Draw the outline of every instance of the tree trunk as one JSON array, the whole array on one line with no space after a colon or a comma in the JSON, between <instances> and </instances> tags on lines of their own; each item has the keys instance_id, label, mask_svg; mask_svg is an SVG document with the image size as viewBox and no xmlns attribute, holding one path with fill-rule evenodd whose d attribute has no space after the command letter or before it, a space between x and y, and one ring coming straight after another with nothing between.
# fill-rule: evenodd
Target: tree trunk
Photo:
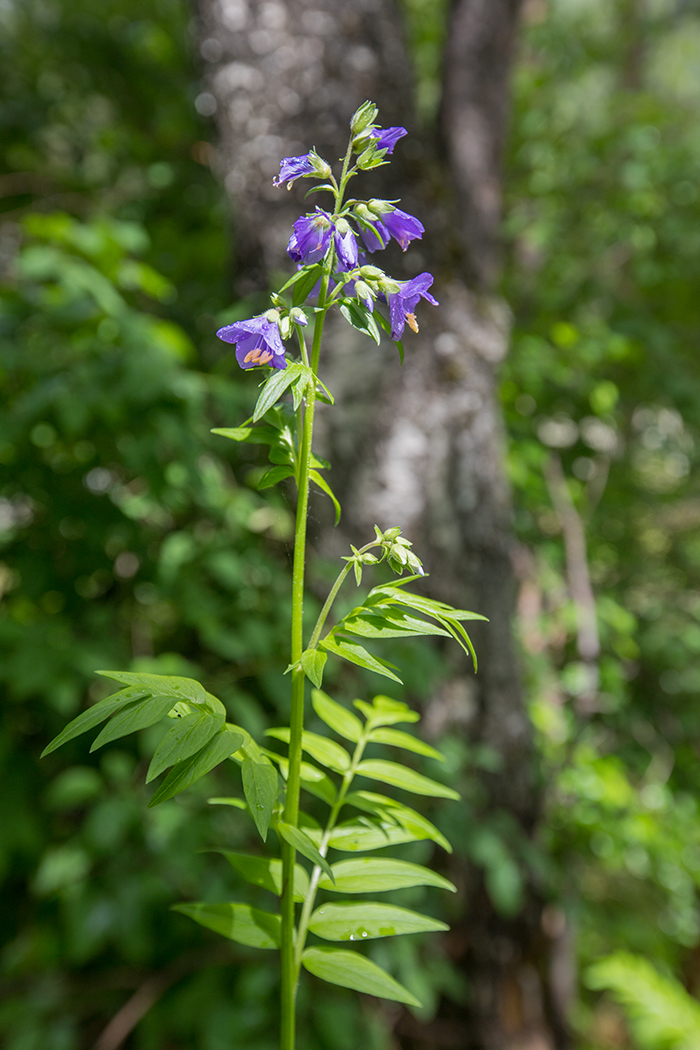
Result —
<instances>
[{"instance_id":1,"label":"tree trunk","mask_svg":"<svg viewBox=\"0 0 700 1050\"><path fill-rule=\"evenodd\" d=\"M484 613L490 620L473 631L480 662L478 677L449 650L450 674L426 709L426 723L433 732L453 731L501 756L501 766L481 777L480 825L505 828L511 853L532 838L539 812L530 726L524 706L511 629L514 601L509 494L503 471L503 428L495 388L497 368L508 350L508 308L494 296L499 264L500 168L519 0L456 0L452 6L444 59L444 87L437 142L420 141L414 134L411 75L397 10L390 0L277 0L247 4L242 0L199 0L208 91L216 101L220 144L218 164L233 206L235 251L234 286L241 296L265 290L270 272L289 268L284 252L291 222L300 214L303 183L287 194L270 185L281 157L305 152L311 144L333 162L345 147L349 116L366 97L378 102L382 125L404 124L414 137L399 144L392 165L373 174L377 197L403 197L403 206L426 222L426 237L402 256L388 259L387 271L401 278L431 268L441 308L419 307L420 335L407 334L404 367L347 327L332 326L326 373L338 405L324 416L324 438L344 512L344 537L320 537L327 550L365 541L374 525L400 525L427 563L431 596ZM564 1023L547 972L556 923L542 922L542 905L530 886L517 917L508 920L496 911L486 890L483 869L467 863L475 812L465 817L453 875L463 891L463 916L448 941L453 964L465 974L470 993L467 1006L443 1001L434 1021L422 1026L405 1013L396 1030L405 1048L440 1047L564 1046Z\"/></svg>"}]
</instances>

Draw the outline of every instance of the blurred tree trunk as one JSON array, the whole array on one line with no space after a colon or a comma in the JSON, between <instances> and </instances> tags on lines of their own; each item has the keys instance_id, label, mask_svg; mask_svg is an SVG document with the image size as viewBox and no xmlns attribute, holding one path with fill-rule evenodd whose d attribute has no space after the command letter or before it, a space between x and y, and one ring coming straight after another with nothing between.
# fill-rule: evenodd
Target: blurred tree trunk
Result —
<instances>
[{"instance_id":1,"label":"blurred tree trunk","mask_svg":"<svg viewBox=\"0 0 700 1050\"><path fill-rule=\"evenodd\" d=\"M402 256L385 257L387 271L402 278L430 268L441 308L419 307L420 335L407 334L405 366L392 360L393 348L371 346L348 327L334 326L324 374L339 404L324 418L326 451L333 463L333 483L344 505L344 536L322 536L326 550L366 541L374 525L401 525L427 563L430 595L486 614L490 622L473 631L481 665L477 678L452 649L444 651L452 671L425 711L428 729L460 731L467 740L500 756L499 768L481 775L476 813L466 809L452 873L462 892L463 916L449 937L451 960L464 974L470 992L467 1007L442 1001L436 1019L423 1026L404 1013L396 1030L405 1048L565 1046L563 1009L549 970L560 933L556 921L544 922L537 892L527 885L518 915L508 918L494 908L481 870L466 861L476 822L500 834L524 871L520 848L531 840L540 813L531 736L511 633L514 592L509 496L503 470L503 436L494 375L508 348L508 310L496 297L501 190L500 163L508 110L509 80L520 0L454 0L444 55L443 96L437 133L430 141L415 134L411 77L398 10L390 0L274 0L246 4L245 0L199 0L202 56L207 65L203 110L216 110L220 140L218 163L234 211L234 287L244 297L266 290L271 272L289 268L284 249L306 187L301 182L288 194L271 187L281 157L305 152L312 143L332 163L344 152L349 116L366 97L378 102L382 125L404 124L413 137L400 143L391 166L374 173L370 194L403 198L403 206L426 222L426 236Z\"/></svg>"}]
</instances>

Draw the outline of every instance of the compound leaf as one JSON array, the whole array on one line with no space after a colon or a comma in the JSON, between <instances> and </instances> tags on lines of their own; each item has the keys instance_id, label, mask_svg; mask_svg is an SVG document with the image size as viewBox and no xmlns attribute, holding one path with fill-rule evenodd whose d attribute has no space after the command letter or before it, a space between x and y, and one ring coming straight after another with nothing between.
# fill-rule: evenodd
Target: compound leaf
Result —
<instances>
[{"instance_id":1,"label":"compound leaf","mask_svg":"<svg viewBox=\"0 0 700 1050\"><path fill-rule=\"evenodd\" d=\"M276 829L283 839L296 850L308 859L315 865L319 866L322 870L332 881L333 877L332 871L326 858L321 855L318 849L306 832L284 822L278 822Z\"/></svg>"},{"instance_id":2,"label":"compound leaf","mask_svg":"<svg viewBox=\"0 0 700 1050\"><path fill-rule=\"evenodd\" d=\"M359 763L356 771L357 775L361 775L421 795L459 800L460 796L457 792L450 788L397 763L380 760L366 760Z\"/></svg>"},{"instance_id":3,"label":"compound leaf","mask_svg":"<svg viewBox=\"0 0 700 1050\"><path fill-rule=\"evenodd\" d=\"M218 850L238 873L249 883L259 886L272 892L278 896L282 895L283 883L282 860L278 858L267 858L222 850ZM300 865L296 863L294 874L294 900L301 903L306 897L309 890L309 879L307 871Z\"/></svg>"},{"instance_id":4,"label":"compound leaf","mask_svg":"<svg viewBox=\"0 0 700 1050\"><path fill-rule=\"evenodd\" d=\"M432 886L455 892L456 888L450 881L428 868L406 861L383 857L360 857L337 862L331 866L335 879L335 886L323 875L319 882L319 888L340 893L352 893L385 892L418 886Z\"/></svg>"},{"instance_id":5,"label":"compound leaf","mask_svg":"<svg viewBox=\"0 0 700 1050\"><path fill-rule=\"evenodd\" d=\"M345 749L335 742L313 732L303 731L302 736L302 748L313 758L322 765L340 774L346 773L350 766L350 757ZM289 744L290 736L290 730L287 726L266 730L267 735Z\"/></svg>"},{"instance_id":6,"label":"compound leaf","mask_svg":"<svg viewBox=\"0 0 700 1050\"><path fill-rule=\"evenodd\" d=\"M241 747L245 738L231 727L224 725L203 748L189 758L180 762L172 768L163 782L148 803L149 809L171 798L200 779Z\"/></svg>"},{"instance_id":7,"label":"compound leaf","mask_svg":"<svg viewBox=\"0 0 700 1050\"><path fill-rule=\"evenodd\" d=\"M322 647L347 661L375 672L399 683L403 684L400 678L382 661L372 655L363 647L353 642L328 636L319 643Z\"/></svg>"},{"instance_id":8,"label":"compound leaf","mask_svg":"<svg viewBox=\"0 0 700 1050\"><path fill-rule=\"evenodd\" d=\"M179 701L169 695L148 697L122 708L110 720L98 735L90 748L91 752L107 743L154 724L166 715Z\"/></svg>"},{"instance_id":9,"label":"compound leaf","mask_svg":"<svg viewBox=\"0 0 700 1050\"><path fill-rule=\"evenodd\" d=\"M332 729L339 735L353 742L359 741L362 731L362 723L355 715L319 689L314 689L312 693L312 703L315 713Z\"/></svg>"},{"instance_id":10,"label":"compound leaf","mask_svg":"<svg viewBox=\"0 0 700 1050\"><path fill-rule=\"evenodd\" d=\"M324 939L337 941L374 939L386 936L448 930L447 924L416 912L389 904L374 902L330 902L322 905L313 912L308 927L316 935Z\"/></svg>"},{"instance_id":11,"label":"compound leaf","mask_svg":"<svg viewBox=\"0 0 700 1050\"><path fill-rule=\"evenodd\" d=\"M431 746L403 731L386 728L376 728L369 735L369 741L397 747L422 755L444 761L444 757L441 753Z\"/></svg>"},{"instance_id":12,"label":"compound leaf","mask_svg":"<svg viewBox=\"0 0 700 1050\"><path fill-rule=\"evenodd\" d=\"M100 701L73 719L47 746L41 754L41 758L51 753L62 745L96 726L129 704L135 703L146 695L148 691L140 687L130 686Z\"/></svg>"},{"instance_id":13,"label":"compound leaf","mask_svg":"<svg viewBox=\"0 0 700 1050\"><path fill-rule=\"evenodd\" d=\"M206 710L197 711L178 719L175 724L159 742L148 769L146 784L154 779L167 768L192 756L204 746L224 724L225 717L223 713L215 715Z\"/></svg>"},{"instance_id":14,"label":"compound leaf","mask_svg":"<svg viewBox=\"0 0 700 1050\"><path fill-rule=\"evenodd\" d=\"M281 923L280 916L254 908L249 905L235 902L212 904L201 902L194 902L174 905L171 909L188 916L201 925L231 940L248 946L269 949L279 948L281 939Z\"/></svg>"},{"instance_id":15,"label":"compound leaf","mask_svg":"<svg viewBox=\"0 0 700 1050\"><path fill-rule=\"evenodd\" d=\"M302 965L308 971L326 982L419 1008L422 1004L404 987L379 966L359 953L347 950L323 947L312 947L305 950L302 956Z\"/></svg>"}]
</instances>

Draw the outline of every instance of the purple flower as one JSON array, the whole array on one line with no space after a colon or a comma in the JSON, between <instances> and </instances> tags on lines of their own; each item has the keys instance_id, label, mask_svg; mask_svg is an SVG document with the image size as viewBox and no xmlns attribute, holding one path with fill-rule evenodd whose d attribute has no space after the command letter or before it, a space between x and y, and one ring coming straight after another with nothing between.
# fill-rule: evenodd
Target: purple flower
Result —
<instances>
[{"instance_id":1,"label":"purple flower","mask_svg":"<svg viewBox=\"0 0 700 1050\"><path fill-rule=\"evenodd\" d=\"M321 209L317 207L314 214L301 216L293 225L293 233L288 244L287 252L294 261L309 264L315 263L321 260L327 252L333 227L329 216Z\"/></svg>"},{"instance_id":2,"label":"purple flower","mask_svg":"<svg viewBox=\"0 0 700 1050\"><path fill-rule=\"evenodd\" d=\"M384 247L393 236L404 252L412 240L421 239L424 232L424 226L419 220L400 209L396 209L387 213L383 213L381 219L377 219L373 224L373 229L361 228L361 234L368 250L372 253Z\"/></svg>"},{"instance_id":3,"label":"purple flower","mask_svg":"<svg viewBox=\"0 0 700 1050\"><path fill-rule=\"evenodd\" d=\"M342 234L337 230L335 231L334 238L335 249L339 265L339 269L346 272L357 267L359 255L355 235L352 230L348 229L346 233Z\"/></svg>"},{"instance_id":4,"label":"purple flower","mask_svg":"<svg viewBox=\"0 0 700 1050\"><path fill-rule=\"evenodd\" d=\"M413 331L418 332L418 326L414 312L421 296L434 305L438 305L437 301L427 290L432 284L434 279L432 275L425 272L406 282L399 282L399 292L387 292L390 311L391 329L391 338L398 341L403 333L406 322Z\"/></svg>"},{"instance_id":5,"label":"purple flower","mask_svg":"<svg viewBox=\"0 0 700 1050\"><path fill-rule=\"evenodd\" d=\"M225 342L236 344L236 357L240 366L245 369L268 364L277 369L286 369L285 348L280 336L277 324L270 321L263 315L229 325L222 328L215 334Z\"/></svg>"},{"instance_id":6,"label":"purple flower","mask_svg":"<svg viewBox=\"0 0 700 1050\"><path fill-rule=\"evenodd\" d=\"M287 188L290 189L294 181L298 178L307 175L311 175L315 173L315 169L311 159L311 152L301 156L284 158L281 163L279 175L273 178L273 185L279 188L285 181L287 184Z\"/></svg>"},{"instance_id":7,"label":"purple flower","mask_svg":"<svg viewBox=\"0 0 700 1050\"><path fill-rule=\"evenodd\" d=\"M399 126L385 128L376 128L371 131L371 136L377 140L377 149L386 149L387 154L391 155L399 139L408 134L407 130Z\"/></svg>"}]
</instances>

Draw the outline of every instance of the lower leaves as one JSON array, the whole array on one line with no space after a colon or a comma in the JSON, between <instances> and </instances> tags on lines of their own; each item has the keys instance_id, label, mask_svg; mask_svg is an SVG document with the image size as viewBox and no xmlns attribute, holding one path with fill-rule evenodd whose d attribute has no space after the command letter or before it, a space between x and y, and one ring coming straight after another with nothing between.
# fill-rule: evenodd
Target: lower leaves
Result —
<instances>
[{"instance_id":1,"label":"lower leaves","mask_svg":"<svg viewBox=\"0 0 700 1050\"><path fill-rule=\"evenodd\" d=\"M422 1004L409 991L379 966L359 953L347 950L319 947L306 949L302 956L302 964L307 971L329 983L352 989L356 991L388 999L419 1008Z\"/></svg>"}]
</instances>

